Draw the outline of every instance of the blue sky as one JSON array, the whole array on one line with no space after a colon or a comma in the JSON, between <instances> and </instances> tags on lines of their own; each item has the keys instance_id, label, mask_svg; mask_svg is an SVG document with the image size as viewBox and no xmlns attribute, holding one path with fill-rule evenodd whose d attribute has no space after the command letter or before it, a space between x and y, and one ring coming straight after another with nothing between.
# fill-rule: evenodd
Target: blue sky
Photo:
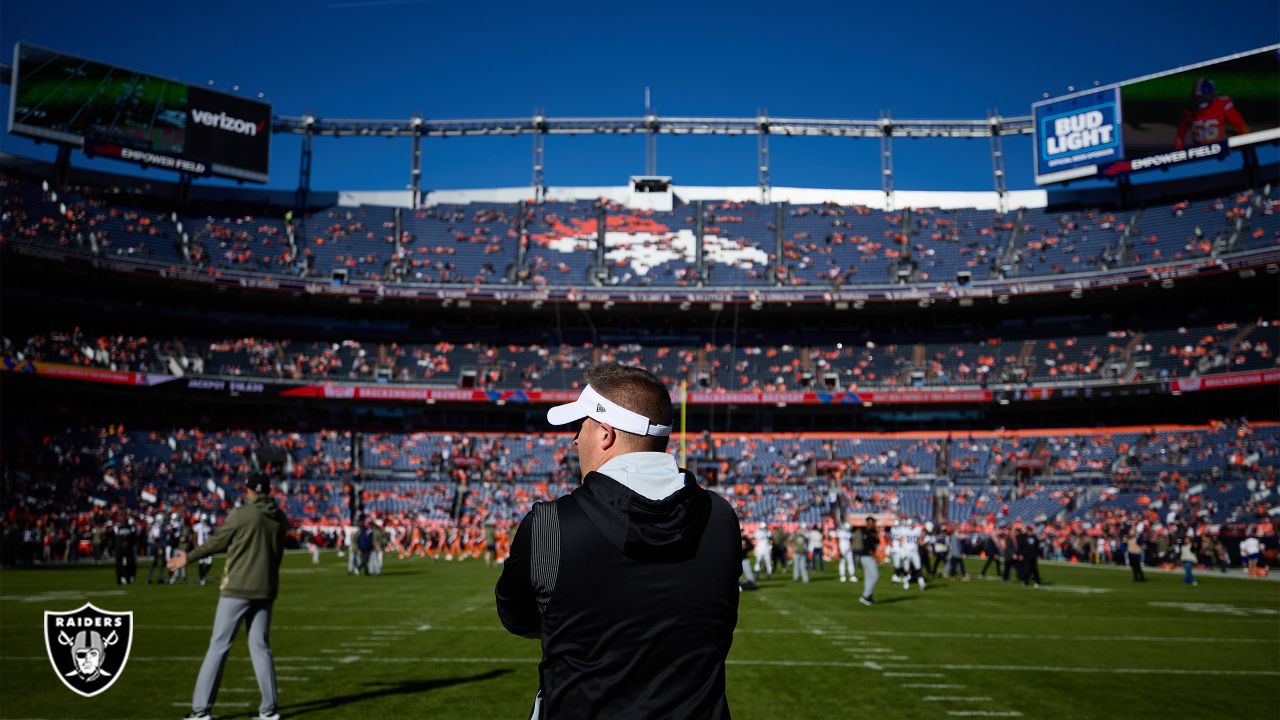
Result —
<instances>
[{"instance_id":1,"label":"blue sky","mask_svg":"<svg viewBox=\"0 0 1280 720\"><path fill-rule=\"evenodd\" d=\"M464 2L457 0L333 0L181 3L5 0L0 6L0 47L7 58L20 40L126 67L229 91L234 83L251 98L261 90L277 114L380 118L420 115L436 118L529 116L539 106L550 116L641 116L644 86L651 86L659 114L750 116L761 106L778 116L875 118L883 108L898 118L982 118L990 107L1009 115L1027 114L1042 93L1065 94L1069 85L1105 84L1280 41L1280 2L1245 0L1211 13L1204 2L942 3L690 3ZM525 185L530 180L531 140L527 137L427 140L423 184L428 189ZM879 189L878 143L872 140L775 138L771 146L773 185ZM990 190L993 184L986 140L901 140L894 141L898 189ZM408 140L322 139L317 142L312 184L314 189L395 189L408 184ZM546 145L546 180L551 185L619 185L645 168L643 138L550 137ZM658 142L658 171L683 184L754 185L755 138L662 138ZM273 137L270 187L292 188L297 183L300 140L291 136ZM1008 138L1005 147L1010 188L1033 188L1030 138ZM53 150L4 133L0 149L51 160ZM139 172L122 163L98 160L95 166L119 172Z\"/></svg>"}]
</instances>

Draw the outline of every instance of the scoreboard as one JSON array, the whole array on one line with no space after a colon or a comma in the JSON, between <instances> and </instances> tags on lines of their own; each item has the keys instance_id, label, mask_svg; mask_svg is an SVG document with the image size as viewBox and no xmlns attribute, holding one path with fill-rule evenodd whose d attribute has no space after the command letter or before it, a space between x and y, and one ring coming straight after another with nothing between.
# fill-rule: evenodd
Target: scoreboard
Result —
<instances>
[{"instance_id":1,"label":"scoreboard","mask_svg":"<svg viewBox=\"0 0 1280 720\"><path fill-rule=\"evenodd\" d=\"M1090 177L1107 177L1222 156L1235 149L1280 139L1280 44L1035 103L1032 109L1035 140L1035 178L1038 185Z\"/></svg>"},{"instance_id":2,"label":"scoreboard","mask_svg":"<svg viewBox=\"0 0 1280 720\"><path fill-rule=\"evenodd\" d=\"M111 157L151 167L159 167L199 175L211 175L267 183L272 114L269 104L49 50L24 43L15 45L9 121L10 133L81 147L87 155Z\"/></svg>"}]
</instances>

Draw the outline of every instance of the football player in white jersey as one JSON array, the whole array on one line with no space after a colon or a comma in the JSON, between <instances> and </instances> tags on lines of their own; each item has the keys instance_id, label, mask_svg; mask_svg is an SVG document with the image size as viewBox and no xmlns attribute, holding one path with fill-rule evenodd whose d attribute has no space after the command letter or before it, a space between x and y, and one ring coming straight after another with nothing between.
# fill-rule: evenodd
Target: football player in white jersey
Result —
<instances>
[{"instance_id":1,"label":"football player in white jersey","mask_svg":"<svg viewBox=\"0 0 1280 720\"><path fill-rule=\"evenodd\" d=\"M843 522L833 533L837 541L839 554L838 567L840 582L857 582L854 554L852 547L853 531L851 525L847 522Z\"/></svg>"},{"instance_id":2,"label":"football player in white jersey","mask_svg":"<svg viewBox=\"0 0 1280 720\"><path fill-rule=\"evenodd\" d=\"M165 549L166 562L176 556L178 552L193 549L185 546L189 539L187 535L188 531L186 520L181 514L175 512L170 515L170 525L167 536L167 545ZM168 584L173 584L180 580L185 582L187 578L186 568L184 567L176 571L170 572L168 580Z\"/></svg>"},{"instance_id":3,"label":"football player in white jersey","mask_svg":"<svg viewBox=\"0 0 1280 720\"><path fill-rule=\"evenodd\" d=\"M920 552L920 544L923 540L923 529L915 523L914 519L909 519L901 535L901 544L903 584L904 591L909 588L910 582L913 577L917 580L920 589L925 589L925 581L921 571L922 567Z\"/></svg>"},{"instance_id":4,"label":"football player in white jersey","mask_svg":"<svg viewBox=\"0 0 1280 720\"><path fill-rule=\"evenodd\" d=\"M344 525L342 533L342 537L347 555L348 565L348 575L358 574L360 567L358 563L358 553L355 547L356 538L360 531L360 527L353 523L349 522Z\"/></svg>"},{"instance_id":5,"label":"football player in white jersey","mask_svg":"<svg viewBox=\"0 0 1280 720\"><path fill-rule=\"evenodd\" d=\"M899 582L902 578L902 566L903 562L902 543L902 534L905 529L899 520L895 518L892 528L890 530L890 541L889 556L893 569L892 582Z\"/></svg>"},{"instance_id":6,"label":"football player in white jersey","mask_svg":"<svg viewBox=\"0 0 1280 720\"><path fill-rule=\"evenodd\" d=\"M757 574L761 571L762 563L767 576L771 578L773 569L771 539L766 525L762 522L756 528L753 539L754 543L754 554L755 558L754 569Z\"/></svg>"},{"instance_id":7,"label":"football player in white jersey","mask_svg":"<svg viewBox=\"0 0 1280 720\"><path fill-rule=\"evenodd\" d=\"M212 532L209 515L203 512L199 515L198 520L193 529L195 546L198 547L207 542ZM207 585L207 575L211 568L213 561L212 555L198 560L199 581L201 586Z\"/></svg>"}]
</instances>

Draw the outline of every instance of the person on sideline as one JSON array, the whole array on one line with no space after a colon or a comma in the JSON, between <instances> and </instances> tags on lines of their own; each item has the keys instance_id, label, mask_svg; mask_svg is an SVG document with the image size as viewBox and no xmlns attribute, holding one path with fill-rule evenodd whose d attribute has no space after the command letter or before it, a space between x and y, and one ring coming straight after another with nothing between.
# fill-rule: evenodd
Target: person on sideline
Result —
<instances>
[{"instance_id":1,"label":"person on sideline","mask_svg":"<svg viewBox=\"0 0 1280 720\"><path fill-rule=\"evenodd\" d=\"M511 633L540 640L539 691L530 714L534 718L729 718L724 669L737 620L742 550L738 518L728 501L704 489L665 452L674 417L669 389L649 371L612 363L589 369L581 395L573 402L551 408L546 416L552 425L580 423L573 441L581 466L582 484L569 494L536 505L520 523L495 591L498 617Z\"/></svg>"},{"instance_id":2,"label":"person on sideline","mask_svg":"<svg viewBox=\"0 0 1280 720\"><path fill-rule=\"evenodd\" d=\"M180 551L166 563L170 572L175 572L195 560L221 552L227 552L211 641L198 675L192 701L192 711L185 717L191 720L207 720L215 703L228 653L240 620L245 620L250 655L261 695L261 702L255 720L278 720L276 677L268 638L272 611L279 585L279 568L289 521L270 495L270 480L265 474L256 473L246 482L245 503L231 512L211 538L188 554Z\"/></svg>"}]
</instances>

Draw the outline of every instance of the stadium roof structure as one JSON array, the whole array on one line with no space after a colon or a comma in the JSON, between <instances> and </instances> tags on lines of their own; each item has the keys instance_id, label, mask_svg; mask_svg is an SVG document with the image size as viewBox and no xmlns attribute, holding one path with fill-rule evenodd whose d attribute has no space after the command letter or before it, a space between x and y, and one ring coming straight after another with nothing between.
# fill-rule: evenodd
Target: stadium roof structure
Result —
<instances>
[{"instance_id":1,"label":"stadium roof structure","mask_svg":"<svg viewBox=\"0 0 1280 720\"><path fill-rule=\"evenodd\" d=\"M315 136L412 138L411 203L417 205L421 198L421 138L439 138L530 135L533 139L532 185L536 201L547 196L543 173L543 140L548 135L644 135L646 139L646 176L656 176L656 139L658 135L689 136L757 136L758 191L761 202L770 202L769 136L876 138L880 143L882 189L887 209L894 207L893 138L986 138L990 140L994 189L1000 210L1006 208L1008 191L1002 137L1034 134L1031 116L1003 117L993 109L982 119L896 119L883 110L878 119L844 119L771 117L765 111L753 117L707 117L661 116L651 112L639 117L577 117L551 118L538 113L525 118L513 118L433 120L420 117L384 120L362 119L327 119L311 116L273 116L273 133L303 135L298 204L304 206L309 189L312 141Z\"/></svg>"},{"instance_id":2,"label":"stadium roof structure","mask_svg":"<svg viewBox=\"0 0 1280 720\"><path fill-rule=\"evenodd\" d=\"M825 137L878 138L885 136L912 138L985 138L994 135L1031 135L1033 128L1030 116L1002 117L994 114L986 119L904 120L887 117L876 119L834 119L770 117L688 117L651 115L640 117L579 117L551 118L536 115L526 118L470 119L437 119L411 118L400 120L344 119L324 119L311 116L274 116L272 132L339 137L373 136L386 137L450 137L548 134L553 135L628 135L651 134L687 135L768 135Z\"/></svg>"}]
</instances>

